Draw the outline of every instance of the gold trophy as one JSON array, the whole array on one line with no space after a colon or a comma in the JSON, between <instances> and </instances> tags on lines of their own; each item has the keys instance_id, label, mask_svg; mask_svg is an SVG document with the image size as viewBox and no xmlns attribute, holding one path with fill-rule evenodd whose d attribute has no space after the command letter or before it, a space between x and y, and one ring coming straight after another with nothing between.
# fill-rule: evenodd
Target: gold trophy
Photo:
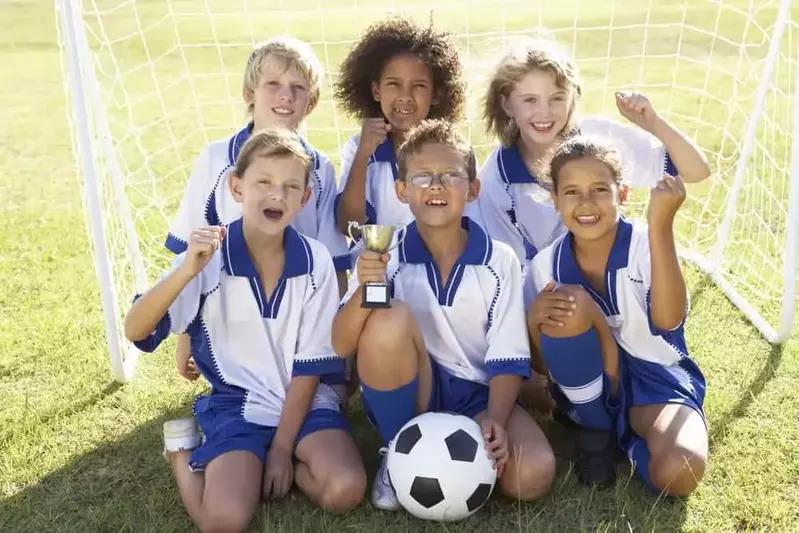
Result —
<instances>
[{"instance_id":1,"label":"gold trophy","mask_svg":"<svg viewBox=\"0 0 799 533\"><path fill-rule=\"evenodd\" d=\"M348 225L348 235L353 241L357 240L352 235L353 228L360 231L361 238L364 248L382 255L398 246L403 240L404 236L392 245L393 236L396 230L401 229L402 225L359 224L355 221L350 221ZM366 282L363 286L361 308L389 308L391 297L388 282Z\"/></svg>"}]
</instances>

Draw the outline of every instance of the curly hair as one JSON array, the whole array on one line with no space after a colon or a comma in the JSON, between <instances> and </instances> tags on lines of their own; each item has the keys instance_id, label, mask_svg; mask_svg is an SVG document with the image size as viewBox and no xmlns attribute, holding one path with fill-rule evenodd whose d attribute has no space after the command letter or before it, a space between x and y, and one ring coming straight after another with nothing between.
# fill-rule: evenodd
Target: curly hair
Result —
<instances>
[{"instance_id":1,"label":"curly hair","mask_svg":"<svg viewBox=\"0 0 799 533\"><path fill-rule=\"evenodd\" d=\"M408 161L409 157L420 152L425 144L439 144L448 146L460 153L463 158L467 173L470 182L476 178L476 160L475 155L468 142L458 131L455 125L445 119L425 119L409 131L397 154L397 162L399 174L402 179L406 179Z\"/></svg>"},{"instance_id":2,"label":"curly hair","mask_svg":"<svg viewBox=\"0 0 799 533\"><path fill-rule=\"evenodd\" d=\"M448 32L437 32L432 26L422 27L404 18L393 18L372 24L352 48L342 64L339 77L334 87L334 95L348 113L359 120L382 116L380 103L374 100L372 92L372 82L378 82L388 60L402 54L411 54L420 58L430 70L436 102L431 108L427 118L457 121L462 117L465 97L465 84L462 79L462 67L459 54Z\"/></svg>"}]
</instances>

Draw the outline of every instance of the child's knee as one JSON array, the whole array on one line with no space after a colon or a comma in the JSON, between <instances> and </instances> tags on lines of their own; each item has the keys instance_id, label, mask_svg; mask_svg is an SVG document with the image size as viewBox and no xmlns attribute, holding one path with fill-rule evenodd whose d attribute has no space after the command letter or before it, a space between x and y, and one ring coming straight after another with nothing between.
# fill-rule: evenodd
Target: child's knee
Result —
<instances>
[{"instance_id":1,"label":"child's knee","mask_svg":"<svg viewBox=\"0 0 799 533\"><path fill-rule=\"evenodd\" d=\"M373 354L382 357L387 353L391 353L404 348L412 341L411 333L413 329L414 319L411 308L404 302L397 300L392 300L392 306L388 308L375 309L370 315L365 324L359 340L357 353L359 358Z\"/></svg>"},{"instance_id":2,"label":"child's knee","mask_svg":"<svg viewBox=\"0 0 799 533\"><path fill-rule=\"evenodd\" d=\"M539 499L549 491L554 481L556 466L555 456L551 448L547 445L517 455L518 459L511 458L500 481L500 487L505 495L513 499L528 501Z\"/></svg>"},{"instance_id":3,"label":"child's knee","mask_svg":"<svg viewBox=\"0 0 799 533\"><path fill-rule=\"evenodd\" d=\"M321 500L321 506L326 510L333 513L345 513L353 509L359 505L363 499L366 490L367 482L366 475L363 469L349 469L330 476L323 488Z\"/></svg>"},{"instance_id":4,"label":"child's knee","mask_svg":"<svg viewBox=\"0 0 799 533\"><path fill-rule=\"evenodd\" d=\"M245 530L251 522L254 510L250 509L245 509L244 505L234 505L229 502L225 505L213 505L204 508L203 519L197 522L198 529L204 533L237 533Z\"/></svg>"},{"instance_id":5,"label":"child's knee","mask_svg":"<svg viewBox=\"0 0 799 533\"><path fill-rule=\"evenodd\" d=\"M560 338L576 336L588 330L592 325L592 319L591 310L596 305L591 297L586 290L579 286L564 286L556 290L568 293L575 297L576 308L572 310L573 315L556 318L564 325L560 326L541 325L541 333L550 337Z\"/></svg>"},{"instance_id":6,"label":"child's knee","mask_svg":"<svg viewBox=\"0 0 799 533\"><path fill-rule=\"evenodd\" d=\"M659 490L664 491L673 496L687 496L696 489L704 474L707 460L707 455L676 446L666 450L657 456L651 458L650 467L650 477L652 482Z\"/></svg>"}]
</instances>

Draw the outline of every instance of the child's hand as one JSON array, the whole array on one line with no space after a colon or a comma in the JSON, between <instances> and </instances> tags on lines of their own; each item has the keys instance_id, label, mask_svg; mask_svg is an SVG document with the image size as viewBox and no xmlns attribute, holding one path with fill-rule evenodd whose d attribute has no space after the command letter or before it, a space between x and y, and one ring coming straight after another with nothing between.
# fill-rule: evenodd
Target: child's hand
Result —
<instances>
[{"instance_id":1,"label":"child's hand","mask_svg":"<svg viewBox=\"0 0 799 533\"><path fill-rule=\"evenodd\" d=\"M384 118L368 118L363 121L358 150L361 154L368 157L372 155L376 149L386 138L392 127L386 122Z\"/></svg>"},{"instance_id":2,"label":"child's hand","mask_svg":"<svg viewBox=\"0 0 799 533\"><path fill-rule=\"evenodd\" d=\"M558 318L572 316L577 306L574 296L562 291L555 291L555 281L550 281L536 297L531 305L529 314L528 323L533 327L539 328L543 325L549 326L560 327L564 325Z\"/></svg>"},{"instance_id":3,"label":"child's hand","mask_svg":"<svg viewBox=\"0 0 799 533\"><path fill-rule=\"evenodd\" d=\"M489 417L484 417L480 424L482 433L490 456L494 461L497 472L497 476L500 477L504 471L505 466L509 459L509 451L506 431L504 427Z\"/></svg>"},{"instance_id":4,"label":"child's hand","mask_svg":"<svg viewBox=\"0 0 799 533\"><path fill-rule=\"evenodd\" d=\"M223 226L209 226L193 230L189 238L188 246L184 263L190 270L193 275L197 275L210 261L226 234L226 228Z\"/></svg>"},{"instance_id":5,"label":"child's hand","mask_svg":"<svg viewBox=\"0 0 799 533\"><path fill-rule=\"evenodd\" d=\"M179 375L190 381L194 381L199 378L200 374L193 359L188 352L186 354L179 351L176 355L177 363L177 368Z\"/></svg>"},{"instance_id":6,"label":"child's hand","mask_svg":"<svg viewBox=\"0 0 799 533\"><path fill-rule=\"evenodd\" d=\"M669 175L666 175L651 189L647 217L648 222L650 226L663 228L672 224L675 215L685 199L686 195L686 191L684 185L679 177L674 177Z\"/></svg>"},{"instance_id":7,"label":"child's hand","mask_svg":"<svg viewBox=\"0 0 799 533\"><path fill-rule=\"evenodd\" d=\"M358 282L362 285L368 282L380 283L384 283L386 279L387 264L391 255L387 253L382 255L370 250L365 250L359 258L357 262L357 268Z\"/></svg>"},{"instance_id":8,"label":"child's hand","mask_svg":"<svg viewBox=\"0 0 799 533\"><path fill-rule=\"evenodd\" d=\"M637 126L651 133L655 124L660 118L650 101L644 94L635 92L617 92L615 95L616 105L621 115Z\"/></svg>"},{"instance_id":9,"label":"child's hand","mask_svg":"<svg viewBox=\"0 0 799 533\"><path fill-rule=\"evenodd\" d=\"M274 499L273 500L281 499L286 496L292 485L293 481L293 467L292 452L272 444L267 455L264 475L262 495L264 500Z\"/></svg>"}]
</instances>

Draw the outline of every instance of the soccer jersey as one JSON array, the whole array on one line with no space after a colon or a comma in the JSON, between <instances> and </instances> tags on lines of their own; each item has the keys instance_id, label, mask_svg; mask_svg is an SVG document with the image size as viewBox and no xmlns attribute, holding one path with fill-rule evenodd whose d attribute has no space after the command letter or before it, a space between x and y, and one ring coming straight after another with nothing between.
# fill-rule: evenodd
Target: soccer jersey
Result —
<instances>
[{"instance_id":1,"label":"soccer jersey","mask_svg":"<svg viewBox=\"0 0 799 533\"><path fill-rule=\"evenodd\" d=\"M464 216L462 225L468 232L468 240L464 251L451 270L446 283L442 283L439 271L424 243L414 222L395 234L394 242L401 238L398 248L392 251L386 274L393 288L393 296L409 305L420 328L430 356L451 374L462 379L483 383L500 374L530 375L530 355L523 301L521 271L518 261L510 248L503 243L491 240L478 224ZM360 286L356 275L350 279L349 290L341 302L346 303Z\"/></svg>"},{"instance_id":2,"label":"soccer jersey","mask_svg":"<svg viewBox=\"0 0 799 533\"><path fill-rule=\"evenodd\" d=\"M618 224L618 230L607 261L604 295L593 289L583 275L575 259L571 234L567 233L539 253L533 260L525 281L525 302L528 306L537 293L550 281L555 281L557 285L566 284L581 285L588 291L604 313L611 330L620 347L634 358L667 366L678 364L688 355L682 323L673 330L661 330L652 323L650 303L651 273L651 260L647 225L641 222L631 222L621 218Z\"/></svg>"},{"instance_id":3,"label":"soccer jersey","mask_svg":"<svg viewBox=\"0 0 799 533\"><path fill-rule=\"evenodd\" d=\"M498 147L489 157L478 173L482 188L477 200L467 207L467 214L483 226L492 238L505 242L512 246L520 261L530 261L538 251L564 233L565 229L551 201L548 182L542 181L530 172L523 160L518 146ZM676 176L676 171L662 143L646 131L602 117L585 117L579 121L579 133L607 141L619 151L623 179L630 187L653 187L665 172Z\"/></svg>"},{"instance_id":4,"label":"soccer jersey","mask_svg":"<svg viewBox=\"0 0 799 533\"><path fill-rule=\"evenodd\" d=\"M391 138L387 137L385 141L378 146L367 162L365 198L366 223L392 225L404 225L410 223L414 218L408 205L401 202L397 197L394 183L399 177L397 164ZM341 174L335 212L338 218L338 204L345 187L360 140L360 135L355 135L346 142L342 150L341 163Z\"/></svg>"},{"instance_id":5,"label":"soccer jersey","mask_svg":"<svg viewBox=\"0 0 799 533\"><path fill-rule=\"evenodd\" d=\"M188 283L148 338L135 344L141 351L152 352L170 333L190 335L194 360L203 375L211 384L210 409L235 410L246 421L266 426L277 426L292 376L333 374L343 372L345 363L333 351L331 340L332 321L337 309L338 292L335 274L329 252L316 240L303 236L291 227L286 228L284 236L285 262L284 271L271 295L267 297L244 240L242 222L240 218L228 226L226 238L203 271ZM311 407L338 410L338 396L328 385L320 383ZM175 258L173 267L177 268L186 256L184 252Z\"/></svg>"},{"instance_id":6,"label":"soccer jersey","mask_svg":"<svg viewBox=\"0 0 799 533\"><path fill-rule=\"evenodd\" d=\"M188 238L192 230L207 225L226 225L241 217L241 205L235 201L229 189L228 180L241 148L252 133L253 122L228 139L211 143L201 153L189 180L177 213L171 224L165 246L174 253L180 253L186 250ZM336 270L348 270L351 266L346 239L335 225L334 206L336 189L335 170L328 158L316 150L300 137L311 159L312 170L309 183L312 193L306 205L296 216L291 225L301 233L322 242L333 257Z\"/></svg>"}]
</instances>

